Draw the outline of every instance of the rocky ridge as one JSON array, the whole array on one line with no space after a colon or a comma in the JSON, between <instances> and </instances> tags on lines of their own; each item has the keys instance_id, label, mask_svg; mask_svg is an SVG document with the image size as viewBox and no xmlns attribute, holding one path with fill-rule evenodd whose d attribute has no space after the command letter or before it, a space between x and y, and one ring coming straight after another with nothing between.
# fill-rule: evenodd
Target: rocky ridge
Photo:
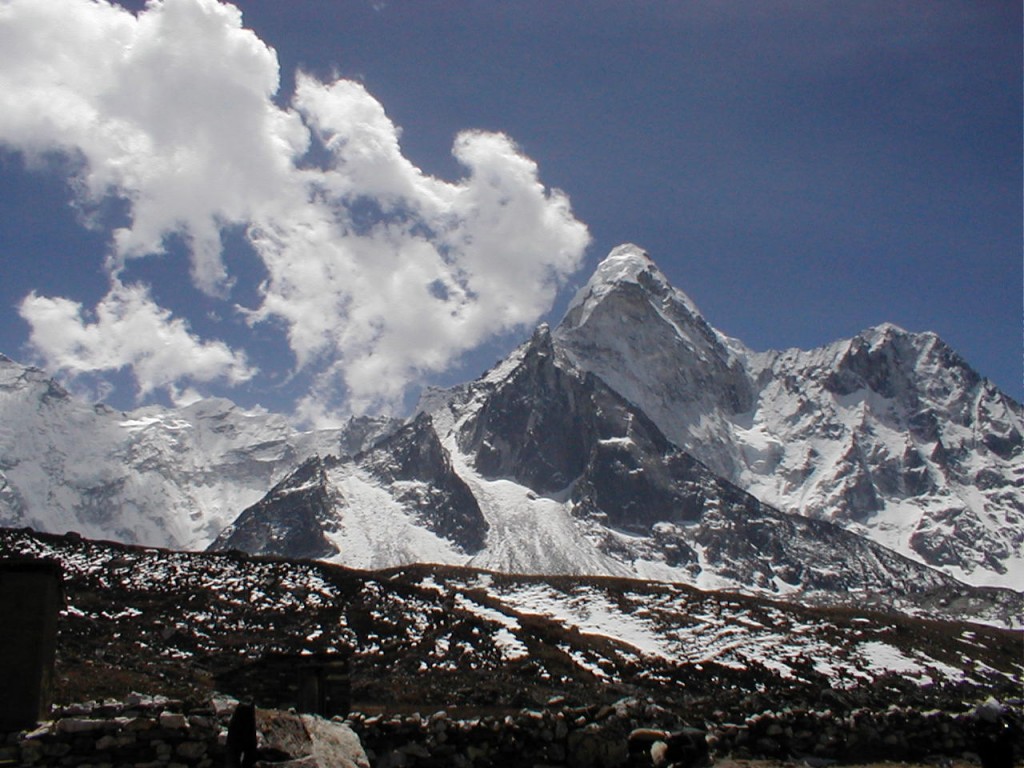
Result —
<instances>
[{"instance_id":1,"label":"rocky ridge","mask_svg":"<svg viewBox=\"0 0 1024 768\"><path fill-rule=\"evenodd\" d=\"M728 588L814 602L864 602L905 610L1014 623L1021 596L1007 591L974 589L827 521L780 512L718 476L667 439L649 417L591 373L580 371L558 350L552 333L543 326L514 355L476 382L442 394L394 437L383 437L363 453L344 460L329 460L315 492L319 501L296 506L310 490L302 472L244 514L212 547L297 557L322 557L357 567L399 566L419 559L515 573L554 574L611 574L694 584L706 588ZM306 531L296 509L320 518L324 545L305 549L291 545L300 539L261 538L254 532L268 529ZM394 477L402 477L402 491L380 492ZM442 514L459 525L433 524L429 515ZM465 530L488 531L466 547ZM360 511L370 500L375 499L372 517ZM408 444L430 447L409 452Z\"/></svg>"},{"instance_id":2,"label":"rocky ridge","mask_svg":"<svg viewBox=\"0 0 1024 768\"><path fill-rule=\"evenodd\" d=\"M540 327L531 340L476 382L426 396L421 406L449 464L477 498L464 509L463 521L484 518L488 535L468 549L450 537L452 529L434 527L435 539L420 539L421 554L376 545L372 526L362 528L369 545L351 536L336 538L334 560L371 568L419 559L530 573L609 573L807 597L812 591L895 599L892 584L900 594L935 590L937 576L917 562L971 583L1019 587L1024 541L1024 460L1021 407L983 380L933 334L910 334L889 324L819 350L757 353L714 329L687 296L671 286L648 256L635 246L621 246L605 259L553 332ZM334 529L360 514L349 504L335 506ZM399 503L393 521L405 526L416 517ZM335 487L358 495L349 472ZM947 601L966 589L946 580ZM313 554L292 549L277 552L298 557ZM370 559L353 552L357 548L374 550ZM216 546L234 546L227 535Z\"/></svg>"}]
</instances>

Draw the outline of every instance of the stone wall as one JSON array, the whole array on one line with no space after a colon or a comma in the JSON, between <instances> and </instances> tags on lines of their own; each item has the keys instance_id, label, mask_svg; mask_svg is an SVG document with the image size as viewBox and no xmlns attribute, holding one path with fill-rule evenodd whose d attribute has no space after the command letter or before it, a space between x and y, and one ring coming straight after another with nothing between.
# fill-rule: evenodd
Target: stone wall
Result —
<instances>
[{"instance_id":1,"label":"stone wall","mask_svg":"<svg viewBox=\"0 0 1024 768\"><path fill-rule=\"evenodd\" d=\"M682 742L684 727L671 713L648 702L625 698L609 707L565 708L556 700L542 710L526 710L510 715L463 719L452 717L441 711L432 715L368 716L352 713L348 722L364 745L374 768L397 768L407 766L429 768L516 767L538 765L580 768L611 768L652 765L649 754L654 742L674 743L674 752L666 757L682 761L681 765L699 764L695 758L700 754L704 733L695 731Z\"/></svg>"},{"instance_id":2,"label":"stone wall","mask_svg":"<svg viewBox=\"0 0 1024 768\"><path fill-rule=\"evenodd\" d=\"M864 762L876 760L906 760L917 761L933 758L956 758L977 755L985 750L986 742L994 742L1002 736L1002 744L1022 756L1020 733L1013 734L1009 726L981 721L975 713L953 714L938 711L924 712L895 706L883 711L860 709L841 715L826 711L794 710L762 713L735 724L721 724L715 728L712 740L715 751L737 757L778 757L809 756L834 759L844 762Z\"/></svg>"},{"instance_id":3,"label":"stone wall","mask_svg":"<svg viewBox=\"0 0 1024 768\"><path fill-rule=\"evenodd\" d=\"M91 702L55 709L52 718L32 731L10 734L0 750L0 761L7 760L26 766L81 766L126 765L156 768L163 766L187 766L201 768L225 765L224 738L232 706L218 707L217 700L205 707L185 708L181 702L159 697L132 695L124 701Z\"/></svg>"},{"instance_id":4,"label":"stone wall","mask_svg":"<svg viewBox=\"0 0 1024 768\"><path fill-rule=\"evenodd\" d=\"M358 735L366 756L350 764L387 768L518 768L537 765L577 768L618 768L659 765L703 766L708 757L814 757L849 762L883 759L915 761L939 758L983 758L987 735L1010 734L998 749L1023 757L1020 728L1014 731L975 712L957 715L891 707L885 711L855 710L843 714L799 709L762 713L737 723L702 724L705 730L690 729L671 712L650 701L627 699L610 706L572 707L553 699L546 707L504 715L461 717L449 713L373 715L353 712L340 728ZM122 702L89 703L55 709L52 719L33 731L12 733L0 742L0 765L159 768L205 768L224 765L227 726L236 701L218 696L205 705L192 707L163 698L134 695ZM269 724L300 716L260 710L261 747L272 741ZM341 765L337 761L317 762L308 757L300 765ZM1013 720L1019 718L1019 711L1000 709ZM291 727L311 732L309 722ZM315 720L333 728L329 720Z\"/></svg>"},{"instance_id":5,"label":"stone wall","mask_svg":"<svg viewBox=\"0 0 1024 768\"><path fill-rule=\"evenodd\" d=\"M715 758L816 758L847 763L881 759L919 761L931 758L968 758L976 760L1000 738L995 751L1014 754L1018 762L1024 755L1018 712L1009 719L1016 724L986 722L973 712L956 715L891 707L885 711L857 710L844 714L798 709L758 714L736 723L701 723L702 730L695 730L652 702L625 699L610 707L567 708L557 703L545 708L511 715L461 719L443 713L381 716L350 715L349 724L359 736L375 768L464 768L535 765L605 768L659 764L700 765L702 753Z\"/></svg>"},{"instance_id":6,"label":"stone wall","mask_svg":"<svg viewBox=\"0 0 1024 768\"><path fill-rule=\"evenodd\" d=\"M94 768L221 768L226 765L228 725L238 701L220 696L201 706L187 706L179 701L133 694L124 701L89 702L55 709L53 719L30 731L13 732L0 739L0 765ZM368 768L368 763L355 735L346 726L314 716L259 709L256 718L262 758L273 758L278 765L293 765L308 768Z\"/></svg>"}]
</instances>

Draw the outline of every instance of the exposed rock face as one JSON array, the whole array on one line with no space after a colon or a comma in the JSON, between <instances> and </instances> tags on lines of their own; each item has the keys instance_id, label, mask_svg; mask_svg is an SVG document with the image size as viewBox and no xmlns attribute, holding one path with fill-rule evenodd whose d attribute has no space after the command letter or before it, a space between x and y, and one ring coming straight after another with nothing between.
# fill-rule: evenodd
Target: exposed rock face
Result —
<instances>
[{"instance_id":1,"label":"exposed rock face","mask_svg":"<svg viewBox=\"0 0 1024 768\"><path fill-rule=\"evenodd\" d=\"M488 526L471 491L453 469L447 450L442 446L429 415L423 414L379 438L367 449L343 458L312 459L274 488L264 499L246 510L212 543L210 550L240 549L246 552L300 558L333 558L346 560L349 554L334 535L343 529L352 513L372 514L375 510L366 508L364 493L369 489L397 509L407 525L420 526L468 557L484 546ZM399 533L386 525L370 527L358 521L362 535L384 542Z\"/></svg>"},{"instance_id":2,"label":"exposed rock face","mask_svg":"<svg viewBox=\"0 0 1024 768\"><path fill-rule=\"evenodd\" d=\"M441 444L429 414L420 414L414 420L391 435L382 439L366 452L358 455L355 460L390 490L396 500L414 512L423 525L440 537L452 541L468 553L478 552L485 544L488 526L472 493L462 479L454 472L448 453Z\"/></svg>"},{"instance_id":3,"label":"exposed rock face","mask_svg":"<svg viewBox=\"0 0 1024 768\"><path fill-rule=\"evenodd\" d=\"M542 327L524 349L519 364L483 396L460 425L459 443L483 476L493 478L509 477L536 492L556 494L571 490L571 498L579 515L602 520L624 530L647 534L657 522L692 522L699 519L709 497L726 487L696 460L678 450L641 411L630 405L595 376L579 372L557 360L550 334ZM731 486L725 493L743 503L757 503Z\"/></svg>"},{"instance_id":4,"label":"exposed rock face","mask_svg":"<svg viewBox=\"0 0 1024 768\"><path fill-rule=\"evenodd\" d=\"M779 512L712 473L707 467L669 442L654 423L591 373L580 372L557 354L550 335L543 327L518 354L518 362L472 389L455 408L466 412L457 429L459 446L485 477L513 479L539 494L568 495L568 504L584 535L613 560L625 564L643 561L662 563L699 582L740 584L776 592L800 590L842 593L848 590L888 591L957 589L956 582L835 525Z\"/></svg>"},{"instance_id":5,"label":"exposed rock face","mask_svg":"<svg viewBox=\"0 0 1024 768\"><path fill-rule=\"evenodd\" d=\"M632 417L621 400L594 378L581 377L571 370L557 365L550 335L546 327L541 326L523 352L522 358L505 379L496 384L460 428L458 439L460 449L472 457L477 470L486 478L509 477L538 493L556 493L564 490L585 471L599 442L613 437L624 429L623 422ZM668 443L661 437L664 449Z\"/></svg>"},{"instance_id":6,"label":"exposed rock face","mask_svg":"<svg viewBox=\"0 0 1024 768\"><path fill-rule=\"evenodd\" d=\"M243 511L236 521L223 530L211 546L212 550L237 549L253 554L266 554L297 558L326 558L336 554L338 550L325 536L325 528L331 527L332 513L337 501L336 495L328 483L325 461L315 456L273 488L265 498Z\"/></svg>"},{"instance_id":7,"label":"exposed rock face","mask_svg":"<svg viewBox=\"0 0 1024 768\"><path fill-rule=\"evenodd\" d=\"M745 370L741 345L712 329L689 298L670 285L647 254L635 246L625 245L613 250L578 295L554 333L556 346L581 370L594 373L653 420L676 445L697 455L714 471L724 474L725 460L717 460L717 454L736 450L726 438L730 416L750 410L756 391ZM693 449L698 443L706 446L700 454Z\"/></svg>"}]
</instances>

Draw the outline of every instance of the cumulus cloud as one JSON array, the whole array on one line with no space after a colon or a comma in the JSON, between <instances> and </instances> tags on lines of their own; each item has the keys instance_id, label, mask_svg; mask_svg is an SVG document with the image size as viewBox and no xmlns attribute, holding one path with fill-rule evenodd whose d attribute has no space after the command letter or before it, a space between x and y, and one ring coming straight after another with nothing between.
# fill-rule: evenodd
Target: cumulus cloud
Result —
<instances>
[{"instance_id":1,"label":"cumulus cloud","mask_svg":"<svg viewBox=\"0 0 1024 768\"><path fill-rule=\"evenodd\" d=\"M271 100L278 88L277 56L249 30L242 29L240 11L212 0L171 0L155 3L137 17L116 6L83 0L10 0L0 6L0 140L26 152L64 151L82 161L75 183L80 194L90 201L117 194L130 201L131 224L114 233L114 268L128 258L162 252L164 237L175 231L191 240L195 283L207 293L222 290L227 278L220 256L220 230L223 224L245 222L269 206L294 183L293 158L307 149L308 132L295 113L278 109Z\"/></svg>"},{"instance_id":2,"label":"cumulus cloud","mask_svg":"<svg viewBox=\"0 0 1024 768\"><path fill-rule=\"evenodd\" d=\"M144 395L163 387L174 395L181 393L177 383L184 381L206 382L221 379L235 385L249 379L256 373L247 363L244 355L234 352L221 342L203 342L191 333L185 320L170 317L170 312L154 304L145 286L116 284L93 311L87 311L80 303L64 298L48 298L31 293L20 303L19 312L32 326L31 343L44 354L48 367L57 371L115 371L130 365Z\"/></svg>"},{"instance_id":3,"label":"cumulus cloud","mask_svg":"<svg viewBox=\"0 0 1024 768\"><path fill-rule=\"evenodd\" d=\"M251 323L282 323L297 367L313 373L314 387L299 404L305 415L390 408L399 402L406 389L494 335L531 324L551 307L558 287L579 265L590 237L563 193L543 187L536 165L506 135L469 131L457 135L452 151L465 176L452 182L426 175L402 154L399 131L378 101L357 82L324 82L300 72L290 105L276 105L279 76L276 53L248 29L235 7L212 0L153 0L136 16L114 5L87 0L7 0L0 4L0 142L31 155L56 151L76 159L75 189L86 204L113 197L127 201L129 222L112 234L108 263L113 289L95 310L95 323L74 300L28 296L20 310L32 327L32 343L45 359L71 373L131 366L143 395L160 386L170 391L184 379L240 381L251 373L242 352L196 338L180 320L119 280L131 259L163 253L169 235L179 235L191 249L191 279L198 291L230 302L234 278L222 259L221 234L226 227L243 227L266 272L258 306L243 310ZM175 340L180 361L159 374L149 366L143 342L100 345L104 334L116 336L128 311L141 314Z\"/></svg>"}]
</instances>

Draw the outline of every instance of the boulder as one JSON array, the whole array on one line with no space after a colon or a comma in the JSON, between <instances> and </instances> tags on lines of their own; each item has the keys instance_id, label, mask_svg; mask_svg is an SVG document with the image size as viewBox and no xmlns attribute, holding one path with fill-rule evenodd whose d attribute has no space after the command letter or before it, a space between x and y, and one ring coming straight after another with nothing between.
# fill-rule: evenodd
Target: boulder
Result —
<instances>
[{"instance_id":1,"label":"boulder","mask_svg":"<svg viewBox=\"0 0 1024 768\"><path fill-rule=\"evenodd\" d=\"M272 762L274 766L288 766L295 768L370 768L370 764L357 735L346 724L312 715L302 715L274 710L257 710L257 729L260 735L260 753L270 752L276 755L287 754L290 760Z\"/></svg>"}]
</instances>

